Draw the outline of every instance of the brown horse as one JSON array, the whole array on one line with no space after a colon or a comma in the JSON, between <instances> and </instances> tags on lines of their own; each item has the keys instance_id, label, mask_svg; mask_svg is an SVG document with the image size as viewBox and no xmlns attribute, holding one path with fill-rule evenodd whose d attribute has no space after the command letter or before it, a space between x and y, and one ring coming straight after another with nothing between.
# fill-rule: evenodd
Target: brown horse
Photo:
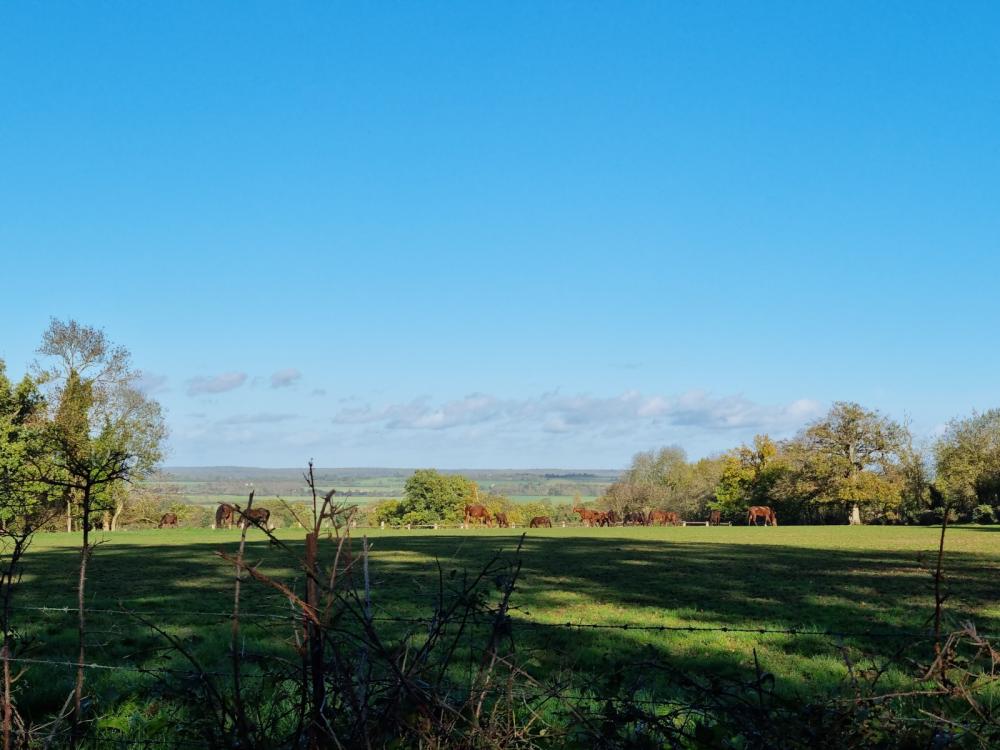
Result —
<instances>
[{"instance_id":1,"label":"brown horse","mask_svg":"<svg viewBox=\"0 0 1000 750\"><path fill-rule=\"evenodd\" d=\"M243 528L247 528L251 525L257 526L267 531L270 515L270 511L266 508L252 508L242 513L242 519L241 523Z\"/></svg>"},{"instance_id":2,"label":"brown horse","mask_svg":"<svg viewBox=\"0 0 1000 750\"><path fill-rule=\"evenodd\" d=\"M624 514L623 524L627 526L632 525L638 525L642 526L646 525L647 520L644 514L640 511L632 511Z\"/></svg>"},{"instance_id":3,"label":"brown horse","mask_svg":"<svg viewBox=\"0 0 1000 750\"><path fill-rule=\"evenodd\" d=\"M235 520L236 510L235 506L227 503L221 503L217 509L215 517L215 528L226 528L231 529Z\"/></svg>"},{"instance_id":4,"label":"brown horse","mask_svg":"<svg viewBox=\"0 0 1000 750\"><path fill-rule=\"evenodd\" d=\"M596 511L581 507L573 508L573 512L578 513L582 522L588 526L601 525L605 525L607 521L607 514L601 511Z\"/></svg>"},{"instance_id":5,"label":"brown horse","mask_svg":"<svg viewBox=\"0 0 1000 750\"><path fill-rule=\"evenodd\" d=\"M533 517L530 522L529 527L532 528L536 528L545 527L552 528L552 523L549 517L545 516L540 516L538 517Z\"/></svg>"},{"instance_id":6,"label":"brown horse","mask_svg":"<svg viewBox=\"0 0 1000 750\"><path fill-rule=\"evenodd\" d=\"M748 525L758 525L757 519L763 517L765 525L778 526L775 511L770 506L751 506L748 511L747 520Z\"/></svg>"},{"instance_id":7,"label":"brown horse","mask_svg":"<svg viewBox=\"0 0 1000 750\"><path fill-rule=\"evenodd\" d=\"M709 515L708 522L710 526L716 526L720 525L721 521L721 512L718 510L712 510Z\"/></svg>"},{"instance_id":8,"label":"brown horse","mask_svg":"<svg viewBox=\"0 0 1000 750\"><path fill-rule=\"evenodd\" d=\"M509 528L510 526L509 522L505 513L501 512L494 513L494 518L497 524L498 528Z\"/></svg>"},{"instance_id":9,"label":"brown horse","mask_svg":"<svg viewBox=\"0 0 1000 750\"><path fill-rule=\"evenodd\" d=\"M171 527L176 528L178 525L178 518L176 514L169 512L162 516L158 525L158 528Z\"/></svg>"},{"instance_id":10,"label":"brown horse","mask_svg":"<svg viewBox=\"0 0 1000 750\"><path fill-rule=\"evenodd\" d=\"M661 510L654 510L649 513L647 521L647 525L668 525L677 526L681 524L681 520L678 514L674 512Z\"/></svg>"},{"instance_id":11,"label":"brown horse","mask_svg":"<svg viewBox=\"0 0 1000 750\"><path fill-rule=\"evenodd\" d=\"M467 504L464 509L464 525L469 526L473 518L480 523L492 527L493 519L490 513L486 507L480 504Z\"/></svg>"}]
</instances>

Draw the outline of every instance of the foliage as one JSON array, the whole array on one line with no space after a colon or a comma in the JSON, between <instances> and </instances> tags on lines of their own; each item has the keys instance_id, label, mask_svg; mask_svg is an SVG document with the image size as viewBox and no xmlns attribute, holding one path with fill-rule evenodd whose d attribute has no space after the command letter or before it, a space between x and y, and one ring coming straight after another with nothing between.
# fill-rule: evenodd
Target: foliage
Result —
<instances>
[{"instance_id":1,"label":"foliage","mask_svg":"<svg viewBox=\"0 0 1000 750\"><path fill-rule=\"evenodd\" d=\"M1000 506L1000 409L994 409L981 414L974 414L968 418L949 422L945 432L934 445L937 474L936 484L944 491L950 504L958 509L961 514L968 516L976 505Z\"/></svg>"},{"instance_id":2,"label":"foliage","mask_svg":"<svg viewBox=\"0 0 1000 750\"><path fill-rule=\"evenodd\" d=\"M43 484L39 483L32 468L43 459L42 446L39 440L39 431L45 411L45 401L35 382L30 376L26 376L16 385L7 378L4 361L0 360L0 525L7 526L44 511L49 501Z\"/></svg>"},{"instance_id":3,"label":"foliage","mask_svg":"<svg viewBox=\"0 0 1000 750\"><path fill-rule=\"evenodd\" d=\"M723 458L703 458L695 462L688 462L685 452L679 447L672 446L636 454L621 480L611 485L600 499L601 506L614 510L620 516L630 512L647 512L653 509L663 509L675 512L686 518L704 518L709 507L715 500L715 492L723 470Z\"/></svg>"},{"instance_id":4,"label":"foliage","mask_svg":"<svg viewBox=\"0 0 1000 750\"><path fill-rule=\"evenodd\" d=\"M442 522L453 523L461 521L464 516L464 505L479 502L486 504L491 496L480 496L478 484L458 474L444 474L432 469L422 469L414 472L406 481L404 488L404 497L399 500L387 501L379 504L371 515L375 523L424 525Z\"/></svg>"},{"instance_id":5,"label":"foliage","mask_svg":"<svg viewBox=\"0 0 1000 750\"><path fill-rule=\"evenodd\" d=\"M786 498L796 498L815 505L829 506L846 518L857 520L863 506L871 518L902 506L907 481L904 469L911 451L911 438L906 428L874 410L868 410L855 403L839 402L834 404L826 416L814 422L785 446L784 454L790 468L774 488Z\"/></svg>"},{"instance_id":6,"label":"foliage","mask_svg":"<svg viewBox=\"0 0 1000 750\"><path fill-rule=\"evenodd\" d=\"M986 504L981 504L972 509L971 519L974 523L981 524L993 524L997 521L995 512L993 506Z\"/></svg>"},{"instance_id":7,"label":"foliage","mask_svg":"<svg viewBox=\"0 0 1000 750\"><path fill-rule=\"evenodd\" d=\"M87 506L80 508L84 514L114 511L114 523L124 511L123 501L128 495L121 491L121 483L134 481L148 476L162 457L162 445L166 432L159 404L145 396L135 385L140 374L131 369L129 353L125 348L111 344L104 332L72 321L64 322L52 319L39 349L48 366L36 365L40 381L49 389L50 421L44 433L48 455L46 467L40 467L40 480L68 491L70 500Z\"/></svg>"},{"instance_id":8,"label":"foliage","mask_svg":"<svg viewBox=\"0 0 1000 750\"><path fill-rule=\"evenodd\" d=\"M788 466L780 452L780 446L767 435L756 435L751 445L742 445L725 457L721 476L715 492L716 500L712 507L721 511L731 519L743 516L751 505L775 505L775 488L788 470Z\"/></svg>"}]
</instances>

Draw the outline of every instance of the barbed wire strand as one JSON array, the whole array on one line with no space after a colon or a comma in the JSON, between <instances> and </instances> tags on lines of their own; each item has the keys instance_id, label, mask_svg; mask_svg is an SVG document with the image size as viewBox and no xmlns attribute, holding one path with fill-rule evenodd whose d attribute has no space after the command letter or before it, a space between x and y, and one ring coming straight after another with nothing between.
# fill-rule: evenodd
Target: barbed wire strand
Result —
<instances>
[{"instance_id":1,"label":"barbed wire strand","mask_svg":"<svg viewBox=\"0 0 1000 750\"><path fill-rule=\"evenodd\" d=\"M649 625L626 623L551 622L510 618L513 626L531 628L555 628L674 633L720 633L803 636L816 636L834 638L870 638L925 639L933 636L932 631L892 630L864 630L852 631L805 627L780 628L765 626ZM232 618L233 612L225 612L194 610L137 610L97 608L84 608L87 614L105 614L168 618L189 617L217 617L221 619ZM433 617L404 617L377 615L370 619L374 621L429 625L438 621ZM282 614L270 613L241 613L239 618L262 619L285 622L300 620L300 615L293 613ZM32 611L53 614L69 614L79 612L78 608L67 607L20 606L14 605L11 610ZM493 625L492 619L484 618L472 623L478 625ZM991 634L982 634L987 638L998 638Z\"/></svg>"}]
</instances>

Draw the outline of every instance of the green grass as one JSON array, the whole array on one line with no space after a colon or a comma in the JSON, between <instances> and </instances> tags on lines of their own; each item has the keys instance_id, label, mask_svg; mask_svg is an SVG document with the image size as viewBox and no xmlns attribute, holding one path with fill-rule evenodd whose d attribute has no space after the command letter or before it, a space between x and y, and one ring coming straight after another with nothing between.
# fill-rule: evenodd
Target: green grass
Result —
<instances>
[{"instance_id":1,"label":"green grass","mask_svg":"<svg viewBox=\"0 0 1000 750\"><path fill-rule=\"evenodd\" d=\"M699 672L739 673L751 669L754 647L763 667L777 675L781 691L806 695L834 689L846 674L837 646L824 637L749 633L574 630L557 626L567 622L644 625L831 629L839 631L920 630L933 610L929 566L939 533L935 528L858 527L530 529L522 552L523 574L514 597L516 622L532 621L534 626L515 628L519 654L541 674L570 668L582 683L608 659L635 659L651 646L673 665ZM90 607L158 612L152 619L183 639L209 664L224 668L229 637L227 618L183 614L187 611L226 613L232 607L232 570L212 553L218 549L236 550L238 532L182 529L108 533L92 558L88 597ZM513 552L521 530L367 531L373 545L374 604L380 613L407 616L425 616L434 604L438 559L445 571L478 568L498 549ZM1000 603L996 584L1000 570L1000 530L994 527L950 529L947 546L948 612L954 621L972 617L983 632L1000 633ZM74 607L78 535L39 534L27 558L16 606ZM150 664L158 640L144 626L119 614L92 614L92 662ZM72 659L75 648L74 614L16 611L22 630L38 639L37 659ZM71 687L69 670L34 666L28 673L22 701L29 713L57 710ZM131 698L149 678L128 673L94 672L90 687L108 703ZM290 560L251 531L248 555L265 571L289 581L296 579ZM245 612L287 612L287 604L258 584L245 585ZM286 632L248 621L245 633L252 650L281 651ZM888 655L901 645L895 639L856 639L851 644ZM279 530L280 538L298 542L302 530Z\"/></svg>"}]
</instances>

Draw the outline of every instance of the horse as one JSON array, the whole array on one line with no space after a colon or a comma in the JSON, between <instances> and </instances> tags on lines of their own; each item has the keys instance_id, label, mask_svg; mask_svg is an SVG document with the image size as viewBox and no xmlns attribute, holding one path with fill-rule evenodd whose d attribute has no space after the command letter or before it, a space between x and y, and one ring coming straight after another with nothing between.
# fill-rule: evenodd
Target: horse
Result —
<instances>
[{"instance_id":1,"label":"horse","mask_svg":"<svg viewBox=\"0 0 1000 750\"><path fill-rule=\"evenodd\" d=\"M678 514L674 512L661 510L652 510L647 519L647 525L668 525L677 526L681 524L681 520Z\"/></svg>"},{"instance_id":2,"label":"horse","mask_svg":"<svg viewBox=\"0 0 1000 750\"><path fill-rule=\"evenodd\" d=\"M619 518L617 513L612 509L606 512L607 519L610 525L616 525L620 519Z\"/></svg>"},{"instance_id":3,"label":"horse","mask_svg":"<svg viewBox=\"0 0 1000 750\"><path fill-rule=\"evenodd\" d=\"M501 512L494 513L494 518L497 524L498 528L509 528L510 526L509 522L505 513Z\"/></svg>"},{"instance_id":4,"label":"horse","mask_svg":"<svg viewBox=\"0 0 1000 750\"><path fill-rule=\"evenodd\" d=\"M247 528L251 525L255 525L267 531L270 515L270 511L266 508L252 508L243 512L241 524L243 528Z\"/></svg>"},{"instance_id":5,"label":"horse","mask_svg":"<svg viewBox=\"0 0 1000 750\"><path fill-rule=\"evenodd\" d=\"M645 515L640 511L632 511L624 514L623 524L627 526L632 525L636 525L645 526L647 522Z\"/></svg>"},{"instance_id":6,"label":"horse","mask_svg":"<svg viewBox=\"0 0 1000 750\"><path fill-rule=\"evenodd\" d=\"M492 516L486 507L480 504L466 504L464 510L464 523L467 527L473 519L488 526L492 526L493 522Z\"/></svg>"},{"instance_id":7,"label":"horse","mask_svg":"<svg viewBox=\"0 0 1000 750\"><path fill-rule=\"evenodd\" d=\"M747 524L757 526L757 518L764 518L765 525L778 526L775 511L769 506L751 506L748 511L747 520Z\"/></svg>"},{"instance_id":8,"label":"horse","mask_svg":"<svg viewBox=\"0 0 1000 750\"><path fill-rule=\"evenodd\" d=\"M578 513L582 522L588 526L600 525L608 525L608 518L606 512L587 509L582 507L573 508L573 512Z\"/></svg>"},{"instance_id":9,"label":"horse","mask_svg":"<svg viewBox=\"0 0 1000 750\"><path fill-rule=\"evenodd\" d=\"M712 510L709 515L708 522L710 526L719 526L721 521L721 512L718 510Z\"/></svg>"},{"instance_id":10,"label":"horse","mask_svg":"<svg viewBox=\"0 0 1000 750\"><path fill-rule=\"evenodd\" d=\"M545 516L540 516L538 517L533 517L530 522L529 527L532 528L536 528L545 527L552 528L552 523L549 517Z\"/></svg>"},{"instance_id":11,"label":"horse","mask_svg":"<svg viewBox=\"0 0 1000 750\"><path fill-rule=\"evenodd\" d=\"M176 514L169 511L162 516L157 527L160 528L170 527L175 528L178 526L178 518Z\"/></svg>"},{"instance_id":12,"label":"horse","mask_svg":"<svg viewBox=\"0 0 1000 750\"><path fill-rule=\"evenodd\" d=\"M217 509L215 517L215 528L232 528L235 519L236 509L233 505L226 503L221 503Z\"/></svg>"}]
</instances>

